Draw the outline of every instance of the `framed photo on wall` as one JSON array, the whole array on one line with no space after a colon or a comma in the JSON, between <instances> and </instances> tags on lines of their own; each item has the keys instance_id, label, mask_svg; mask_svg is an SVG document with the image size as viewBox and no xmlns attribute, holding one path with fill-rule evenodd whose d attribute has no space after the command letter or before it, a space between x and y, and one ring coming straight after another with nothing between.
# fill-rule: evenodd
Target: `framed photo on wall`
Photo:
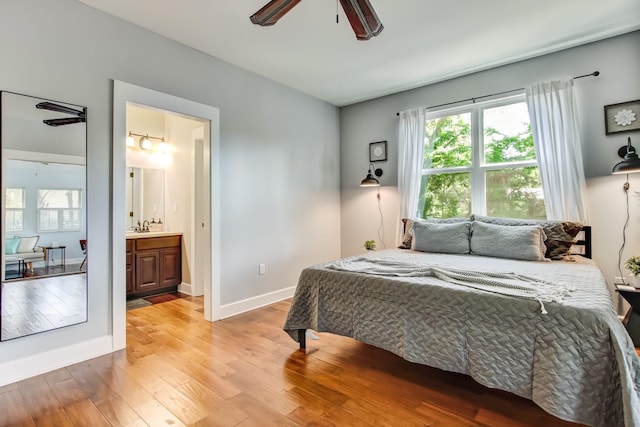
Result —
<instances>
[{"instance_id":1,"label":"framed photo on wall","mask_svg":"<svg viewBox=\"0 0 640 427\"><path fill-rule=\"evenodd\" d=\"M380 141L378 142L374 142L369 144L369 152L370 162L374 162L385 161L387 160L387 141Z\"/></svg>"},{"instance_id":2,"label":"framed photo on wall","mask_svg":"<svg viewBox=\"0 0 640 427\"><path fill-rule=\"evenodd\" d=\"M608 135L621 132L640 130L640 100L607 105L604 106L605 122L605 134Z\"/></svg>"}]
</instances>

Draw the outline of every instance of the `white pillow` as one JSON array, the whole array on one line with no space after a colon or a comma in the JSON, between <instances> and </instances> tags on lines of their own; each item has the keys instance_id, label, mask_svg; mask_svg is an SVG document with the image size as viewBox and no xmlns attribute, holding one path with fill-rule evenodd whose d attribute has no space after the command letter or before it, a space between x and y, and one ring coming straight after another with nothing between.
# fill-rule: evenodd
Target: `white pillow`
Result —
<instances>
[{"instance_id":1,"label":"white pillow","mask_svg":"<svg viewBox=\"0 0 640 427\"><path fill-rule=\"evenodd\" d=\"M21 241L18 247L17 253L22 253L33 252L39 239L38 235L30 237L21 237Z\"/></svg>"},{"instance_id":2,"label":"white pillow","mask_svg":"<svg viewBox=\"0 0 640 427\"><path fill-rule=\"evenodd\" d=\"M538 225L524 226L506 226L474 221L472 225L470 244L471 254L503 258L536 261L543 261L547 259L545 257L546 247L544 243L545 235L542 227Z\"/></svg>"},{"instance_id":3,"label":"white pillow","mask_svg":"<svg viewBox=\"0 0 640 427\"><path fill-rule=\"evenodd\" d=\"M417 221L413 225L413 236L411 249L418 251L427 252L458 254L467 254L470 252L469 241L470 221L451 223L440 223Z\"/></svg>"}]
</instances>

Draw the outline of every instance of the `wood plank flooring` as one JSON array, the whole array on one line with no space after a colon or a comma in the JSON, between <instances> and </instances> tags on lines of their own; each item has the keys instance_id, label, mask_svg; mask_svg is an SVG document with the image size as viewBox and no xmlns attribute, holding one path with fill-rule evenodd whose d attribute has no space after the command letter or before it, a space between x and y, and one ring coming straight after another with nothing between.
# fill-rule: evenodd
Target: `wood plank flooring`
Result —
<instances>
[{"instance_id":1,"label":"wood plank flooring","mask_svg":"<svg viewBox=\"0 0 640 427\"><path fill-rule=\"evenodd\" d=\"M129 311L127 315L127 349L0 388L0 425L5 426L242 426L448 426L547 427L574 425L547 414L530 401L481 386L465 375L450 373L410 363L388 352L340 336L320 334L320 341L308 340L307 354L297 351L297 345L281 329L290 304L286 301L215 323L203 321L202 298L188 297Z\"/></svg>"},{"instance_id":2,"label":"wood plank flooring","mask_svg":"<svg viewBox=\"0 0 640 427\"><path fill-rule=\"evenodd\" d=\"M87 321L87 273L74 273L76 274L53 275L5 281L1 285L1 293L2 303L1 322L2 328L0 333L3 340L7 340L67 326Z\"/></svg>"}]
</instances>

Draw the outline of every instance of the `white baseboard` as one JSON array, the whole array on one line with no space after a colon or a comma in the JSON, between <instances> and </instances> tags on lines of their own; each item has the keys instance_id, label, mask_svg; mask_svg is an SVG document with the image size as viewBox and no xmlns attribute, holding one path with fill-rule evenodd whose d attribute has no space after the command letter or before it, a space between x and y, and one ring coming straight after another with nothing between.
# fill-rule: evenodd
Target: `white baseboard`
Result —
<instances>
[{"instance_id":1,"label":"white baseboard","mask_svg":"<svg viewBox=\"0 0 640 427\"><path fill-rule=\"evenodd\" d=\"M185 294L189 295L193 295L193 288L191 284L182 282L179 286L178 284L178 291Z\"/></svg>"},{"instance_id":2,"label":"white baseboard","mask_svg":"<svg viewBox=\"0 0 640 427\"><path fill-rule=\"evenodd\" d=\"M80 343L33 355L28 356L23 358L0 364L0 386L6 385L61 368L109 353L113 351L113 337L109 335Z\"/></svg>"},{"instance_id":3,"label":"white baseboard","mask_svg":"<svg viewBox=\"0 0 640 427\"><path fill-rule=\"evenodd\" d=\"M240 314L278 302L293 296L296 288L295 286L286 288L233 303L220 306L220 319L226 318Z\"/></svg>"}]
</instances>

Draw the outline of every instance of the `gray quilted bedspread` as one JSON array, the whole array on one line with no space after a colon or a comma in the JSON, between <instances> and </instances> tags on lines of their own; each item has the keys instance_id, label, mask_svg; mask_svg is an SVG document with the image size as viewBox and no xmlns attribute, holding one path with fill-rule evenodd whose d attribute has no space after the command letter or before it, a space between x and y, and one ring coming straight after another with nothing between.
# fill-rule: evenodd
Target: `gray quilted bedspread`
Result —
<instances>
[{"instance_id":1,"label":"gray quilted bedspread","mask_svg":"<svg viewBox=\"0 0 640 427\"><path fill-rule=\"evenodd\" d=\"M296 342L298 329L309 329L343 335L391 351L407 360L450 371L468 374L483 385L507 391L532 400L546 411L560 418L597 427L632 426L640 427L640 362L630 339L616 315L611 297L601 272L592 261L577 257L576 262L531 262L465 255L434 254L392 249L370 253L365 257L424 266L433 266L491 272L513 272L573 286L574 290L560 302L545 303L546 315L542 311L538 301L493 293L447 282L435 277L389 277L333 270L322 264L306 268L301 275L284 328Z\"/></svg>"}]
</instances>

